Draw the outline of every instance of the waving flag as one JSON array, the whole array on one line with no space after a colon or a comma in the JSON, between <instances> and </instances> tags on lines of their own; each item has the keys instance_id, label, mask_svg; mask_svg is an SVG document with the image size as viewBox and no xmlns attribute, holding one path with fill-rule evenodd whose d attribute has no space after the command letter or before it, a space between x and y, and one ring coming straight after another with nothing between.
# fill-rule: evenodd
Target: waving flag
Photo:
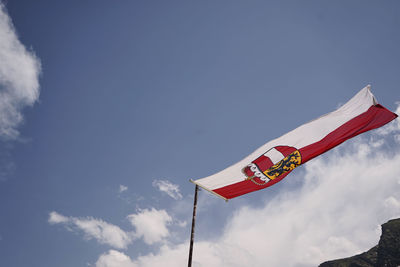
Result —
<instances>
[{"instance_id":1,"label":"waving flag","mask_svg":"<svg viewBox=\"0 0 400 267\"><path fill-rule=\"evenodd\" d=\"M205 189L225 199L229 199L254 191L268 187L280 181L288 175L294 168L327 151L347 140L362 133L382 126L396 118L398 116L379 104L370 90L370 85L364 88L345 104L338 109L305 124L280 137L265 144L245 158L237 163L215 174L192 182Z\"/></svg>"}]
</instances>

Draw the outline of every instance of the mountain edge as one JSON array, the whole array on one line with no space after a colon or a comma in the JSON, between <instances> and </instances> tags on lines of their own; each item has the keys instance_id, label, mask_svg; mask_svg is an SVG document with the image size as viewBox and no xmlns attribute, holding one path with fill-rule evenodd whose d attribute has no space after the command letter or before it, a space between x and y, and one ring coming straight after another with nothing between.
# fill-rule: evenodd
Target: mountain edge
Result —
<instances>
[{"instance_id":1,"label":"mountain edge","mask_svg":"<svg viewBox=\"0 0 400 267\"><path fill-rule=\"evenodd\" d=\"M323 263L318 266L321 267L396 267L400 266L400 218L398 219L389 220L387 223L382 224L382 234L379 241L378 245L365 252L351 257L329 261Z\"/></svg>"}]
</instances>

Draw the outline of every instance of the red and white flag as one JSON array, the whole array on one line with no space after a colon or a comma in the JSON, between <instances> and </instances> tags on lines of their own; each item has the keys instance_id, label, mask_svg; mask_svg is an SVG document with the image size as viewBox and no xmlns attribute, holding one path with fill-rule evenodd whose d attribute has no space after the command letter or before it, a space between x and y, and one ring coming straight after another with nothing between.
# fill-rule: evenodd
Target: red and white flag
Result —
<instances>
[{"instance_id":1,"label":"red and white flag","mask_svg":"<svg viewBox=\"0 0 400 267\"><path fill-rule=\"evenodd\" d=\"M192 182L205 189L227 200L247 193L268 187L280 181L288 175L294 168L327 151L347 140L362 133L382 126L396 118L398 116L379 104L370 90L370 85L364 88L345 104L338 109L305 124L278 138L268 142L239 162L215 174Z\"/></svg>"}]
</instances>

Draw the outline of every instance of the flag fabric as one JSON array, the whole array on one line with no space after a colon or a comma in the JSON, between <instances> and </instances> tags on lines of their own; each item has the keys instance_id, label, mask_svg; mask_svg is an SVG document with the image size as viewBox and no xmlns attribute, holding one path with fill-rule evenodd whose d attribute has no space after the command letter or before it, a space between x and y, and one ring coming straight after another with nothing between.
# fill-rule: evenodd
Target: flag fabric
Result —
<instances>
[{"instance_id":1,"label":"flag fabric","mask_svg":"<svg viewBox=\"0 0 400 267\"><path fill-rule=\"evenodd\" d=\"M215 174L192 182L205 189L227 200L241 195L268 187L280 181L288 175L293 169L315 157L329 150L347 140L362 133L383 126L398 116L379 104L370 90L369 84L345 104L336 110L307 123L278 138L266 143L241 161Z\"/></svg>"}]
</instances>

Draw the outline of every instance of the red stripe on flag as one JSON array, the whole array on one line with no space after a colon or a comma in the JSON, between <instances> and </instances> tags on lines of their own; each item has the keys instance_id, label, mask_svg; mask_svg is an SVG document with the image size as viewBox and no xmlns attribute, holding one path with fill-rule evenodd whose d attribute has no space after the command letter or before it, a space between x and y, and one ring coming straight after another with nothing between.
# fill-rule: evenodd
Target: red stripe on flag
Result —
<instances>
[{"instance_id":1,"label":"red stripe on flag","mask_svg":"<svg viewBox=\"0 0 400 267\"><path fill-rule=\"evenodd\" d=\"M302 164L313 158L331 149L349 139L367 131L378 128L386 124L396 118L398 116L396 114L388 110L384 107L378 104L371 107L365 112L354 118L341 126L335 130L319 141L299 149L302 157Z\"/></svg>"},{"instance_id":2,"label":"red stripe on flag","mask_svg":"<svg viewBox=\"0 0 400 267\"><path fill-rule=\"evenodd\" d=\"M365 112L345 123L330 133L325 137L319 141L299 149L302 157L302 164L315 157L329 150L347 140L360 134L373 129L378 128L395 119L397 115L378 104L379 105L372 106ZM228 199L230 199L247 193L263 189L272 185L280 181L290 173L289 171L263 185L258 185L250 180L246 180L233 184L213 190L216 193ZM282 150L280 152L286 156L289 151Z\"/></svg>"}]
</instances>

